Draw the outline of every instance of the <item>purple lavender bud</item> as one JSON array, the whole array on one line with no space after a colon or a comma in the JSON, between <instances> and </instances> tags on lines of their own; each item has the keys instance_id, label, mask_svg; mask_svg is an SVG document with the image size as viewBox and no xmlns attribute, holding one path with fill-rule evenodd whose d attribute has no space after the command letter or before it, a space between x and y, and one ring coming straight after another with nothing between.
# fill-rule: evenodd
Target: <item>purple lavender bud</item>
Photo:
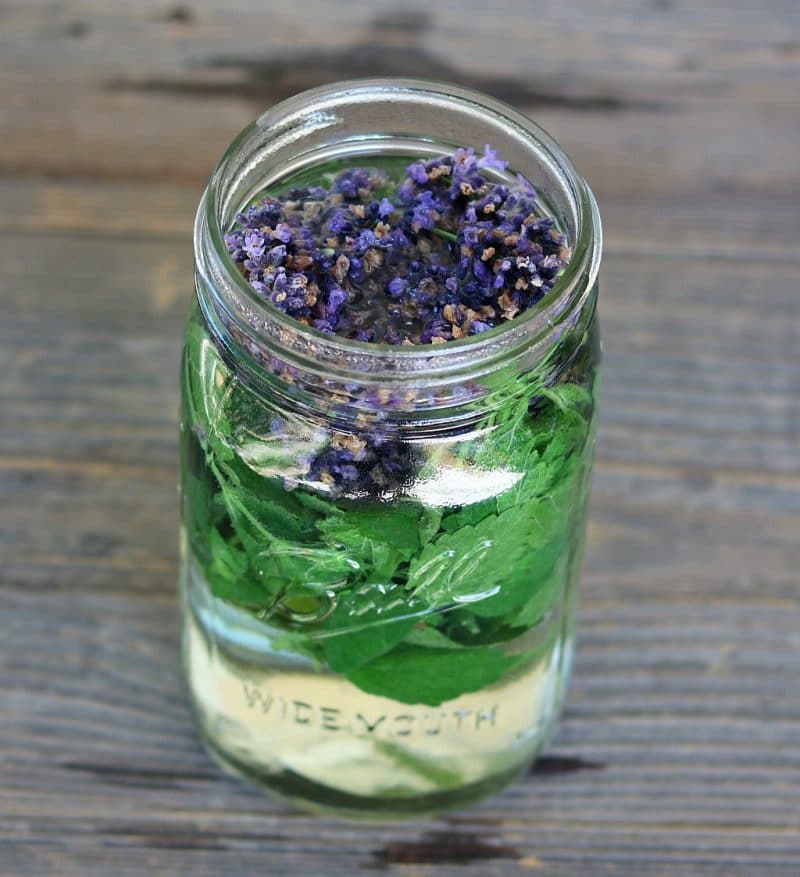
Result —
<instances>
[{"instance_id":1,"label":"purple lavender bud","mask_svg":"<svg viewBox=\"0 0 800 877\"><path fill-rule=\"evenodd\" d=\"M479 229L474 225L468 225L463 227L463 232L462 230L464 241L470 246L477 246L479 243Z\"/></svg>"},{"instance_id":2,"label":"purple lavender bud","mask_svg":"<svg viewBox=\"0 0 800 877\"><path fill-rule=\"evenodd\" d=\"M272 238L280 241L285 244L289 243L292 239L292 229L285 223L278 223L270 236Z\"/></svg>"},{"instance_id":3,"label":"purple lavender bud","mask_svg":"<svg viewBox=\"0 0 800 877\"><path fill-rule=\"evenodd\" d=\"M357 186L353 179L355 169L349 169L341 172L336 176L330 189L349 198L353 198L356 196Z\"/></svg>"},{"instance_id":4,"label":"purple lavender bud","mask_svg":"<svg viewBox=\"0 0 800 877\"><path fill-rule=\"evenodd\" d=\"M370 171L364 168L350 168L339 173L335 178L332 184L331 189L349 199L356 199L359 195L359 190L372 190L374 187L371 176Z\"/></svg>"},{"instance_id":5,"label":"purple lavender bud","mask_svg":"<svg viewBox=\"0 0 800 877\"><path fill-rule=\"evenodd\" d=\"M386 291L388 295L394 298L400 298L408 287L408 280L400 276L396 276L387 284Z\"/></svg>"},{"instance_id":6,"label":"purple lavender bud","mask_svg":"<svg viewBox=\"0 0 800 877\"><path fill-rule=\"evenodd\" d=\"M388 344L395 345L400 345L404 339L399 332L394 326L390 324L385 329L383 342Z\"/></svg>"},{"instance_id":7,"label":"purple lavender bud","mask_svg":"<svg viewBox=\"0 0 800 877\"><path fill-rule=\"evenodd\" d=\"M509 162L498 159L497 151L491 148L489 144L485 144L485 149L484 156L477 161L479 167L486 169L496 170L501 172L506 170Z\"/></svg>"},{"instance_id":8,"label":"purple lavender bud","mask_svg":"<svg viewBox=\"0 0 800 877\"><path fill-rule=\"evenodd\" d=\"M267 254L267 263L273 266L278 266L283 262L286 256L286 246L282 244L270 248Z\"/></svg>"},{"instance_id":9,"label":"purple lavender bud","mask_svg":"<svg viewBox=\"0 0 800 877\"><path fill-rule=\"evenodd\" d=\"M459 177L466 176L476 168L477 162L474 151L472 147L465 148L458 148L455 152L453 158L453 177Z\"/></svg>"},{"instance_id":10,"label":"purple lavender bud","mask_svg":"<svg viewBox=\"0 0 800 877\"><path fill-rule=\"evenodd\" d=\"M446 337L450 330L450 324L440 315L434 315L426 325L423 331L423 339L427 336L429 340L435 337Z\"/></svg>"},{"instance_id":11,"label":"purple lavender bud","mask_svg":"<svg viewBox=\"0 0 800 877\"><path fill-rule=\"evenodd\" d=\"M398 190L397 197L401 204L409 204L413 199L415 192L415 187L413 181L407 179L400 187Z\"/></svg>"},{"instance_id":12,"label":"purple lavender bud","mask_svg":"<svg viewBox=\"0 0 800 877\"><path fill-rule=\"evenodd\" d=\"M333 286L328 293L327 310L327 317L330 322L335 322L338 317L340 309L348 297L348 293L343 289L337 286Z\"/></svg>"},{"instance_id":13,"label":"purple lavender bud","mask_svg":"<svg viewBox=\"0 0 800 877\"><path fill-rule=\"evenodd\" d=\"M362 260L354 256L350 256L350 260L349 275L357 282L361 280L363 276L362 265Z\"/></svg>"},{"instance_id":14,"label":"purple lavender bud","mask_svg":"<svg viewBox=\"0 0 800 877\"><path fill-rule=\"evenodd\" d=\"M282 266L277 269L273 283L273 292L278 293L287 293L289 290L289 280L286 274L286 269Z\"/></svg>"},{"instance_id":15,"label":"purple lavender bud","mask_svg":"<svg viewBox=\"0 0 800 877\"><path fill-rule=\"evenodd\" d=\"M273 305L280 310L287 313L289 309L289 302L286 296L281 297L282 294L276 293L274 288L270 298Z\"/></svg>"},{"instance_id":16,"label":"purple lavender bud","mask_svg":"<svg viewBox=\"0 0 800 877\"><path fill-rule=\"evenodd\" d=\"M480 259L476 258L472 260L472 269L475 277L485 283L489 283L491 281L492 277L491 273L484 262Z\"/></svg>"},{"instance_id":17,"label":"purple lavender bud","mask_svg":"<svg viewBox=\"0 0 800 877\"><path fill-rule=\"evenodd\" d=\"M428 181L428 177L424 166L420 161L410 164L407 170L408 175L417 183L424 186Z\"/></svg>"},{"instance_id":18,"label":"purple lavender bud","mask_svg":"<svg viewBox=\"0 0 800 877\"><path fill-rule=\"evenodd\" d=\"M345 464L340 467L339 473L343 482L354 481L358 478L358 469L352 464Z\"/></svg>"},{"instance_id":19,"label":"purple lavender bud","mask_svg":"<svg viewBox=\"0 0 800 877\"><path fill-rule=\"evenodd\" d=\"M492 327L488 322L475 320L471 323L470 327L469 334L473 335L482 333L492 328Z\"/></svg>"},{"instance_id":20,"label":"purple lavender bud","mask_svg":"<svg viewBox=\"0 0 800 877\"><path fill-rule=\"evenodd\" d=\"M251 258L258 258L264 254L265 248L264 236L259 230L248 230L244 236L244 242L242 247L246 254Z\"/></svg>"},{"instance_id":21,"label":"purple lavender bud","mask_svg":"<svg viewBox=\"0 0 800 877\"><path fill-rule=\"evenodd\" d=\"M372 230L366 229L359 233L356 244L356 248L363 253L367 249L375 244L377 239L375 234Z\"/></svg>"},{"instance_id":22,"label":"purple lavender bud","mask_svg":"<svg viewBox=\"0 0 800 877\"><path fill-rule=\"evenodd\" d=\"M243 241L242 231L236 230L232 232L224 234L224 241L228 249L231 250L241 248Z\"/></svg>"},{"instance_id":23,"label":"purple lavender bud","mask_svg":"<svg viewBox=\"0 0 800 877\"><path fill-rule=\"evenodd\" d=\"M434 228L436 219L435 214L438 204L432 192L425 191L416 197L416 203L412 212L412 223L429 231Z\"/></svg>"},{"instance_id":24,"label":"purple lavender bud","mask_svg":"<svg viewBox=\"0 0 800 877\"><path fill-rule=\"evenodd\" d=\"M267 289L264 283L258 280L251 279L250 284L255 291L261 295L266 295Z\"/></svg>"},{"instance_id":25,"label":"purple lavender bud","mask_svg":"<svg viewBox=\"0 0 800 877\"><path fill-rule=\"evenodd\" d=\"M347 233L352 230L352 223L343 209L337 209L332 214L328 222L328 226L331 232L335 234Z\"/></svg>"},{"instance_id":26,"label":"purple lavender bud","mask_svg":"<svg viewBox=\"0 0 800 877\"><path fill-rule=\"evenodd\" d=\"M385 239L387 247L399 251L412 249L413 245L408 237L400 227L394 229L387 235Z\"/></svg>"},{"instance_id":27,"label":"purple lavender bud","mask_svg":"<svg viewBox=\"0 0 800 877\"><path fill-rule=\"evenodd\" d=\"M242 264L247 271L250 277L256 278L264 267L265 261L264 257L263 256L253 259L245 258Z\"/></svg>"}]
</instances>

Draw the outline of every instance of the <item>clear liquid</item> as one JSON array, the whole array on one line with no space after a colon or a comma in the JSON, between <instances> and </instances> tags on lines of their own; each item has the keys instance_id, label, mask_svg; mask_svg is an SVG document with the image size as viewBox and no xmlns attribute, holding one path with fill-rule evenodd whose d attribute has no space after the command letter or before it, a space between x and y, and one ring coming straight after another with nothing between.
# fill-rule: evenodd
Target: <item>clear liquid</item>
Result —
<instances>
[{"instance_id":1,"label":"clear liquid","mask_svg":"<svg viewBox=\"0 0 800 877\"><path fill-rule=\"evenodd\" d=\"M198 564L184 555L182 591L184 602L184 661L199 724L214 754L226 767L277 794L308 806L367 817L412 815L459 805L497 790L526 769L547 738L559 709L572 644L558 639L544 655L494 685L433 707L405 704L363 692L347 680L301 656L271 648L268 627L250 614L212 596ZM530 649L538 641L553 641L552 628L561 618L546 621L509 646Z\"/></svg>"}]
</instances>

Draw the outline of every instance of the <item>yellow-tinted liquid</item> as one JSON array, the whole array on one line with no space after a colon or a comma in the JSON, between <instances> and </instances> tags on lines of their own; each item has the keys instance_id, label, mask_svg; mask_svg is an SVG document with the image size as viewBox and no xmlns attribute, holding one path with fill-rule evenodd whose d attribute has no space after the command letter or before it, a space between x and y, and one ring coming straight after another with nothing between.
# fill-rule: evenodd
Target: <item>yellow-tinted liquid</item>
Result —
<instances>
[{"instance_id":1,"label":"yellow-tinted liquid","mask_svg":"<svg viewBox=\"0 0 800 877\"><path fill-rule=\"evenodd\" d=\"M263 651L264 625L255 618L210 596L195 564L186 563L187 571L194 568L194 581L184 583L184 658L191 692L202 731L213 752L228 767L273 791L311 806L330 806L365 815L397 815L447 807L499 787L526 768L545 741L558 710L565 670L561 640L541 658L522 667L497 684L435 706L411 705L366 693L345 679L295 654Z\"/></svg>"}]
</instances>

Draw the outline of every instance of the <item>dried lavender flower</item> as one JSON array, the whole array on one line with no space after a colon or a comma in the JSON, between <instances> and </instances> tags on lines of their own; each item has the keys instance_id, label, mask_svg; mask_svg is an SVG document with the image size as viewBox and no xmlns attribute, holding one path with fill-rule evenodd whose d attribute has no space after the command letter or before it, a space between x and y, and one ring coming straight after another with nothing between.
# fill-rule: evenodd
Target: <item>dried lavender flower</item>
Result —
<instances>
[{"instance_id":1,"label":"dried lavender flower","mask_svg":"<svg viewBox=\"0 0 800 877\"><path fill-rule=\"evenodd\" d=\"M540 212L532 183L518 174L515 184L492 176L506 173L507 165L488 144L481 157L471 148L458 148L454 153L411 163L393 190L385 172L369 167L351 167L337 173L328 186L296 187L281 196L264 198L237 215L237 226L224 236L227 250L255 291L286 314L323 332L370 343L413 344L439 343L481 333L517 317L548 293L572 255L553 218Z\"/></svg>"}]
</instances>

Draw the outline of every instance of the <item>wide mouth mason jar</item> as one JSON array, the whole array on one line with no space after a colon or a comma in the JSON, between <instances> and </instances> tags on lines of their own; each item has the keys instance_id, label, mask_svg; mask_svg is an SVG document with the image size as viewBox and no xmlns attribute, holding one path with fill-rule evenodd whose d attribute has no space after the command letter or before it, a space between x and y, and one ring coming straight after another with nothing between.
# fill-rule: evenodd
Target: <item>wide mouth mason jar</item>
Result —
<instances>
[{"instance_id":1,"label":"wide mouth mason jar","mask_svg":"<svg viewBox=\"0 0 800 877\"><path fill-rule=\"evenodd\" d=\"M307 807L370 817L412 815L457 806L495 791L525 770L549 737L562 701L573 649L575 596L582 555L594 433L600 343L595 313L601 238L597 208L589 189L557 144L536 124L502 103L459 87L415 80L364 80L331 85L301 94L267 111L239 135L223 156L200 202L195 229L197 299L189 318L182 364L182 607L185 668L199 727L210 750L223 765L269 791ZM447 343L393 346L337 337L298 322L258 295L230 256L223 236L253 199L352 165L391 169L466 147L481 149L488 143L510 164L493 172L499 181L522 173L572 249L571 258L553 287L536 305L495 329Z\"/></svg>"}]
</instances>

